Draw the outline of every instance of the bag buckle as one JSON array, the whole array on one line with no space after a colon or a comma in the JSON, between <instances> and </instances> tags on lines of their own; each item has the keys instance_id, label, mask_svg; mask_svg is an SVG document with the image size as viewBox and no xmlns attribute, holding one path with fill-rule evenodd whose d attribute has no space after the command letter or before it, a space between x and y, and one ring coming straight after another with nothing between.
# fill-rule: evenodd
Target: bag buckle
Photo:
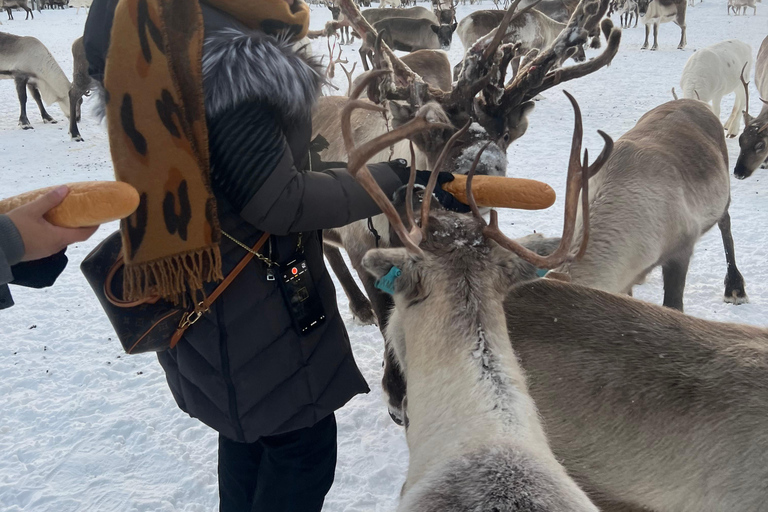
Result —
<instances>
[{"instance_id":1,"label":"bag buckle","mask_svg":"<svg viewBox=\"0 0 768 512\"><path fill-rule=\"evenodd\" d=\"M182 329L186 329L190 327L199 321L202 316L209 310L198 309L190 312L185 313L180 323L179 328ZM203 306L203 302L199 302L198 307Z\"/></svg>"}]
</instances>

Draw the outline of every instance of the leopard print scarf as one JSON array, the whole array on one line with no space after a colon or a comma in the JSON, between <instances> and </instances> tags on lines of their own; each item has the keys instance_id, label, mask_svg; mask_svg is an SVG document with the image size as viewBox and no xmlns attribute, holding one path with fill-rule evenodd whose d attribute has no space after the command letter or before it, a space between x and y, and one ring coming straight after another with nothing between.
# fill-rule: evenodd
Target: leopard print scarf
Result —
<instances>
[{"instance_id":1,"label":"leopard print scarf","mask_svg":"<svg viewBox=\"0 0 768 512\"><path fill-rule=\"evenodd\" d=\"M216 201L211 191L208 143L202 84L203 18L198 0L120 0L115 13L104 81L108 101L106 110L111 152L117 179L133 185L139 192L141 200L138 210L121 224L125 264L124 289L125 300L139 300L153 295L182 304L190 297L196 305L201 299L203 283L221 280L220 231L216 211ZM291 9L283 0L206 0L209 4L231 15L250 28L273 32L285 29L297 39L306 35L309 22L309 8L298 0Z\"/></svg>"}]
</instances>

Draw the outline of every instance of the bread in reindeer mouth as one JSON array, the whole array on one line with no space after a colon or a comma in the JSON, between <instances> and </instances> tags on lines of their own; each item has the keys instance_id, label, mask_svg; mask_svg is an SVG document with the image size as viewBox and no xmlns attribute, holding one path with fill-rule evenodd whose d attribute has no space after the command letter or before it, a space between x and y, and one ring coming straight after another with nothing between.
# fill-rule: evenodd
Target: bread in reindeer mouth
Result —
<instances>
[{"instance_id":1,"label":"bread in reindeer mouth","mask_svg":"<svg viewBox=\"0 0 768 512\"><path fill-rule=\"evenodd\" d=\"M473 178L472 187L473 194L479 207L484 207L535 210L546 209L553 205L556 199L556 193L548 184L534 180L499 176L491 176L477 175ZM442 188L464 204L469 204L466 193L467 176L455 174L453 181L442 184Z\"/></svg>"},{"instance_id":2,"label":"bread in reindeer mouth","mask_svg":"<svg viewBox=\"0 0 768 512\"><path fill-rule=\"evenodd\" d=\"M72 228L90 227L121 219L130 215L138 208L140 200L139 195L135 188L126 183L113 181L91 181L66 184L70 192L60 204L46 213L44 217L48 222L59 227ZM0 214L4 214L35 200L58 187L54 186L31 191L9 198L0 201Z\"/></svg>"}]
</instances>

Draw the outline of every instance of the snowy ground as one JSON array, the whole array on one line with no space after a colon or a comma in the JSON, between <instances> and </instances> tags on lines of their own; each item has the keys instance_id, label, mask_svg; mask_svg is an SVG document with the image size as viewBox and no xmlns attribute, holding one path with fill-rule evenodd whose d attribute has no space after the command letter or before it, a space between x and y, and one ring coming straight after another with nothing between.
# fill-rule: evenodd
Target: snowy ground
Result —
<instances>
[{"instance_id":1,"label":"snowy ground","mask_svg":"<svg viewBox=\"0 0 768 512\"><path fill-rule=\"evenodd\" d=\"M77 267L85 254L117 226L104 226L91 241L69 250L70 266L54 288L43 291L14 290L17 306L0 314L0 511L212 511L217 505L216 464L216 436L210 429L180 413L167 389L161 369L152 355L124 356L108 322ZM602 144L595 130L603 129L617 139L645 112L669 99L686 59L697 49L735 36L751 45L755 52L768 32L768 7L760 3L757 16L727 17L725 0L706 0L688 11L688 49L676 50L680 30L670 23L661 26L659 52L641 51L643 28L625 30L621 48L611 67L566 86L578 98L584 114L585 144L596 154ZM402 431L389 420L380 395L381 338L376 328L353 326L342 292L338 298L348 324L355 355L373 390L369 395L358 397L338 413L340 450L336 482L324 509L330 512L394 510L407 465L407 450ZM42 186L112 177L105 131L88 117L81 125L85 143L70 143L63 113L54 105L49 111L61 123L43 126L31 101L29 116L36 130L23 132L17 128L18 106L12 81L0 82L0 196L4 197ZM733 181L731 213L738 260L752 302L738 308L721 302L725 264L719 233L714 229L699 243L690 270L685 300L688 314L716 320L765 325L768 309L767 254L768 210L764 205L768 182L760 170L750 181ZM572 110L561 92L552 89L536 107L528 133L510 148L510 175L544 180L562 194L572 125ZM4 21L1 30L40 38L71 77L71 42L82 33L85 16L72 10L37 13L35 21ZM536 231L557 236L562 226L562 200L546 212L503 212L501 219L506 233L517 236ZM634 292L641 299L659 303L663 295L659 271ZM326 7L314 8L312 28L320 28L330 16ZM462 47L457 38L450 53L452 63L461 59ZM739 153L736 139L728 142L731 164ZM761 103L753 87L751 112L758 112ZM345 57L357 59L357 45L345 48ZM729 115L733 97L723 102L723 121ZM324 41L314 44L317 52L327 53ZM471 11L468 6L459 8L459 18ZM341 72L339 85L347 89ZM481 8L493 8L488 0Z\"/></svg>"}]
</instances>

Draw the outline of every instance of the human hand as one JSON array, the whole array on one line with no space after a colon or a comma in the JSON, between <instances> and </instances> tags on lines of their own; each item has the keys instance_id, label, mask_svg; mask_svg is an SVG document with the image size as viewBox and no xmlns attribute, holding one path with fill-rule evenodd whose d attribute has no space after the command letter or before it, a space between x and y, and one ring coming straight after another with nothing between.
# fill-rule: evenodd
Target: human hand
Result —
<instances>
[{"instance_id":1,"label":"human hand","mask_svg":"<svg viewBox=\"0 0 768 512\"><path fill-rule=\"evenodd\" d=\"M57 227L48 222L43 216L50 210L60 204L69 193L69 189L65 186L61 186L33 201L17 208L7 214L18 230L23 240L25 251L22 261L30 261L48 257L59 252L70 244L87 240L97 230L99 226L73 229Z\"/></svg>"},{"instance_id":2,"label":"human hand","mask_svg":"<svg viewBox=\"0 0 768 512\"><path fill-rule=\"evenodd\" d=\"M443 207L449 210L461 213L466 213L470 211L469 206L456 199L453 195L442 188L445 183L449 183L455 179L453 173L443 172L437 173L437 184L433 193ZM415 183L426 187L430 177L431 171L417 171L416 176Z\"/></svg>"}]
</instances>

